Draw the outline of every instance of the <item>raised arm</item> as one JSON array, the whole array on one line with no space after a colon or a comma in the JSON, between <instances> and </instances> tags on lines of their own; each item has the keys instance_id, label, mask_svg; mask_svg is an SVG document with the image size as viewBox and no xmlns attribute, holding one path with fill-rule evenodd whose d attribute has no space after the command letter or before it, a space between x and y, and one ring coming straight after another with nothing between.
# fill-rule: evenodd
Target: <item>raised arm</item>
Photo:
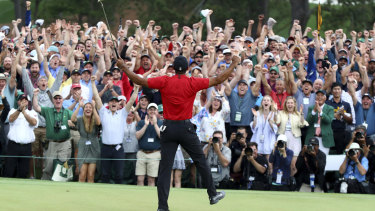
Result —
<instances>
[{"instance_id":1,"label":"raised arm","mask_svg":"<svg viewBox=\"0 0 375 211\"><path fill-rule=\"evenodd\" d=\"M100 97L99 96L98 91L95 84L96 78L96 76L92 76L91 78L91 82L92 86L93 97L96 103L96 107L98 108L99 111L101 109L103 105Z\"/></svg>"},{"instance_id":2,"label":"raised arm","mask_svg":"<svg viewBox=\"0 0 375 211\"><path fill-rule=\"evenodd\" d=\"M209 80L209 87L214 86L218 84L220 84L224 82L231 74L236 66L241 66L240 61L240 57L236 56L233 56L232 58L232 62L230 66L223 72L221 73L216 77L210 77Z\"/></svg>"},{"instance_id":3,"label":"raised arm","mask_svg":"<svg viewBox=\"0 0 375 211\"><path fill-rule=\"evenodd\" d=\"M36 112L40 113L41 112L41 108L38 103L38 100L39 88L35 88L37 89L34 89L33 94L33 101L32 99L33 108Z\"/></svg>"},{"instance_id":4,"label":"raised arm","mask_svg":"<svg viewBox=\"0 0 375 211\"><path fill-rule=\"evenodd\" d=\"M125 107L126 107L127 112L130 112L130 110L136 99L138 95L139 88L140 86L136 84L134 84L133 92Z\"/></svg>"},{"instance_id":5,"label":"raised arm","mask_svg":"<svg viewBox=\"0 0 375 211\"><path fill-rule=\"evenodd\" d=\"M118 59L117 62L117 67L121 69L129 78L131 80L135 83L141 85L143 87L148 87L147 79L139 76L133 72L132 72L127 68L122 59Z\"/></svg>"}]
</instances>

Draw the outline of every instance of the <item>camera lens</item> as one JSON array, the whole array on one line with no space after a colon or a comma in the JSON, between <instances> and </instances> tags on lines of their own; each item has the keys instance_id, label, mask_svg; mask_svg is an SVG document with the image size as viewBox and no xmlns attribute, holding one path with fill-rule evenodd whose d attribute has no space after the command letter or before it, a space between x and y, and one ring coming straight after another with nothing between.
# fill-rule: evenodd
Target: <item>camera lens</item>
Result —
<instances>
[{"instance_id":1,"label":"camera lens","mask_svg":"<svg viewBox=\"0 0 375 211\"><path fill-rule=\"evenodd\" d=\"M277 142L277 148L284 148L284 142L280 140Z\"/></svg>"},{"instance_id":2,"label":"camera lens","mask_svg":"<svg viewBox=\"0 0 375 211\"><path fill-rule=\"evenodd\" d=\"M237 132L236 135L236 139L238 140L242 138L243 138L243 134L239 132Z\"/></svg>"},{"instance_id":3,"label":"camera lens","mask_svg":"<svg viewBox=\"0 0 375 211\"><path fill-rule=\"evenodd\" d=\"M219 142L219 138L217 137L213 137L212 140L213 143L218 143Z\"/></svg>"},{"instance_id":4,"label":"camera lens","mask_svg":"<svg viewBox=\"0 0 375 211\"><path fill-rule=\"evenodd\" d=\"M361 132L359 131L355 133L355 138L357 139L365 137L363 136L365 135Z\"/></svg>"},{"instance_id":5,"label":"camera lens","mask_svg":"<svg viewBox=\"0 0 375 211\"><path fill-rule=\"evenodd\" d=\"M253 152L253 149L249 147L245 148L245 155L248 156L252 156Z\"/></svg>"},{"instance_id":6,"label":"camera lens","mask_svg":"<svg viewBox=\"0 0 375 211\"><path fill-rule=\"evenodd\" d=\"M309 144L307 147L308 152L309 151L313 151L314 150L313 145Z\"/></svg>"},{"instance_id":7,"label":"camera lens","mask_svg":"<svg viewBox=\"0 0 375 211\"><path fill-rule=\"evenodd\" d=\"M356 154L354 149L350 149L348 152L348 155L351 157L355 155Z\"/></svg>"}]
</instances>

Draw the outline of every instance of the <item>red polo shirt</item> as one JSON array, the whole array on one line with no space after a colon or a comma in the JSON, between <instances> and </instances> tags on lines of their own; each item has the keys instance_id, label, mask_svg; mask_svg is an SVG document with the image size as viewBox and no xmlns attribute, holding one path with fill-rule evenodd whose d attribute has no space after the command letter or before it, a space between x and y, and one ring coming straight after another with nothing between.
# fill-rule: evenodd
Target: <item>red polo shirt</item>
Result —
<instances>
[{"instance_id":1,"label":"red polo shirt","mask_svg":"<svg viewBox=\"0 0 375 211\"><path fill-rule=\"evenodd\" d=\"M194 100L197 92L203 89L207 89L209 86L209 78L198 78L192 77L190 78L185 75L176 75L172 77L164 76L153 78L148 79L148 87L154 89L159 89L162 98L163 106L163 115L165 119L172 120L186 120L192 118L192 113Z\"/></svg>"},{"instance_id":2,"label":"red polo shirt","mask_svg":"<svg viewBox=\"0 0 375 211\"><path fill-rule=\"evenodd\" d=\"M273 91L272 90L270 95L273 100L277 105L278 110L283 110L283 106L287 96L292 96L285 91L281 94L277 94L277 92Z\"/></svg>"}]
</instances>

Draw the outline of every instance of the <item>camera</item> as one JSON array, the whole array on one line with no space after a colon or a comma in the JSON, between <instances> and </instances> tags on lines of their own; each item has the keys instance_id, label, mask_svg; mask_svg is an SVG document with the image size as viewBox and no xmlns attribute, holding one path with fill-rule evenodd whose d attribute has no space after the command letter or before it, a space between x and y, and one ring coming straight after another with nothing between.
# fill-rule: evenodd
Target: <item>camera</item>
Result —
<instances>
[{"instance_id":1,"label":"camera","mask_svg":"<svg viewBox=\"0 0 375 211\"><path fill-rule=\"evenodd\" d=\"M236 134L236 140L239 140L244 137L242 133L238 132Z\"/></svg>"},{"instance_id":2,"label":"camera","mask_svg":"<svg viewBox=\"0 0 375 211\"><path fill-rule=\"evenodd\" d=\"M213 137L212 139L212 143L218 143L219 142L219 138L217 137Z\"/></svg>"},{"instance_id":3,"label":"camera","mask_svg":"<svg viewBox=\"0 0 375 211\"><path fill-rule=\"evenodd\" d=\"M284 148L284 142L281 140L280 139L277 143L277 148Z\"/></svg>"},{"instance_id":4,"label":"camera","mask_svg":"<svg viewBox=\"0 0 375 211\"><path fill-rule=\"evenodd\" d=\"M57 120L59 121L55 121L54 128L55 132L58 132L60 129L62 124L61 120Z\"/></svg>"},{"instance_id":5,"label":"camera","mask_svg":"<svg viewBox=\"0 0 375 211\"><path fill-rule=\"evenodd\" d=\"M245 155L248 156L252 156L253 154L253 149L249 147L245 148Z\"/></svg>"},{"instance_id":6,"label":"camera","mask_svg":"<svg viewBox=\"0 0 375 211\"><path fill-rule=\"evenodd\" d=\"M355 139L359 139L364 137L364 133L360 131L359 131L355 133Z\"/></svg>"},{"instance_id":7,"label":"camera","mask_svg":"<svg viewBox=\"0 0 375 211\"><path fill-rule=\"evenodd\" d=\"M307 145L307 151L311 152L314 151L314 146L312 144L308 144L310 145Z\"/></svg>"},{"instance_id":8,"label":"camera","mask_svg":"<svg viewBox=\"0 0 375 211\"><path fill-rule=\"evenodd\" d=\"M329 64L326 60L323 60L322 63L322 68L327 68L328 69L330 65Z\"/></svg>"},{"instance_id":9,"label":"camera","mask_svg":"<svg viewBox=\"0 0 375 211\"><path fill-rule=\"evenodd\" d=\"M348 156L351 157L355 155L356 153L355 149L350 149L348 152Z\"/></svg>"}]
</instances>

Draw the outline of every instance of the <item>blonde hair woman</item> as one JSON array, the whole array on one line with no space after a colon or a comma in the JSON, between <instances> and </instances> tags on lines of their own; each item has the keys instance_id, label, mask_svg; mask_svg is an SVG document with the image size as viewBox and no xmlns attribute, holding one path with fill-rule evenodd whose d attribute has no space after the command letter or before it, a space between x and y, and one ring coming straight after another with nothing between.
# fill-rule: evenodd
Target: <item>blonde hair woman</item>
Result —
<instances>
[{"instance_id":1,"label":"blonde hair woman","mask_svg":"<svg viewBox=\"0 0 375 211\"><path fill-rule=\"evenodd\" d=\"M261 105L257 112L253 107L252 110L254 117L253 122L250 123L250 126L253 132L253 135L250 142L256 142L258 145L258 154L266 155L268 161L269 156L274 148L274 144L276 140L277 125L275 123L276 111L275 105L272 99L268 94L262 98Z\"/></svg>"},{"instance_id":2,"label":"blonde hair woman","mask_svg":"<svg viewBox=\"0 0 375 211\"><path fill-rule=\"evenodd\" d=\"M77 154L79 169L79 182L86 182L93 183L95 174L97 159L100 158L100 148L98 136L99 131L99 127L98 127L101 123L99 116L96 110L94 99L91 103L89 102L83 103L83 101L81 100L78 108L74 112L70 120L75 123L80 134L80 139L78 143L78 154ZM77 118L77 115L80 108L83 108L83 116Z\"/></svg>"},{"instance_id":3,"label":"blonde hair woman","mask_svg":"<svg viewBox=\"0 0 375 211\"><path fill-rule=\"evenodd\" d=\"M296 100L293 96L288 96L284 103L283 110L278 113L276 123L278 126L278 134L284 134L288 137L287 147L293 151L293 158L291 164L291 176L295 176L294 175L297 171L295 166L297 158L302 148L301 143L301 127L308 126L308 122L304 118L303 110L303 106L301 105L299 113L297 110L297 105Z\"/></svg>"}]
</instances>

